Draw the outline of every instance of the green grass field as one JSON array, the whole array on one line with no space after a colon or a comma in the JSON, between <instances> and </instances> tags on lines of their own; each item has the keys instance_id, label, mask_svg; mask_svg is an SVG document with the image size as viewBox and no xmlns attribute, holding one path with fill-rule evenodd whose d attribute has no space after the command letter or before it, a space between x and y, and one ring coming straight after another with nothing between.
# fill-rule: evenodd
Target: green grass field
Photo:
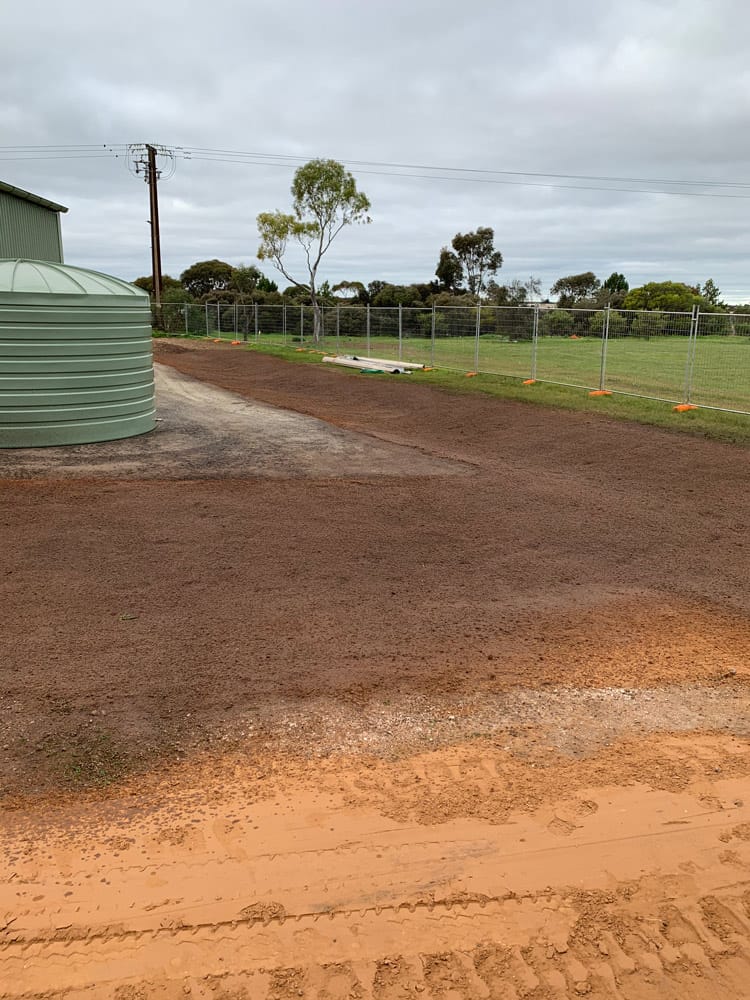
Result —
<instances>
[{"instance_id":1,"label":"green grass field","mask_svg":"<svg viewBox=\"0 0 750 1000\"><path fill-rule=\"evenodd\" d=\"M604 387L613 391L683 402L688 360L688 338L683 336L643 338L633 337L612 338L608 341ZM701 336L698 340L692 370L690 400L696 404L750 412L750 338ZM598 388L600 383L602 344L598 338L539 337L537 346L536 375L537 380L587 388ZM401 347L401 359L462 372L475 370L475 340L474 336L436 338L434 351L428 338L404 338ZM480 338L478 371L525 379L532 375L532 345L530 341L512 342L484 335ZM341 337L337 344L335 338L327 338L322 347L338 353L367 354L367 343L364 337ZM376 357L399 358L398 338L371 337L369 354ZM260 343L274 345L282 344L281 334L263 334L259 338ZM298 340L290 337L287 344L298 346Z\"/></svg>"}]
</instances>

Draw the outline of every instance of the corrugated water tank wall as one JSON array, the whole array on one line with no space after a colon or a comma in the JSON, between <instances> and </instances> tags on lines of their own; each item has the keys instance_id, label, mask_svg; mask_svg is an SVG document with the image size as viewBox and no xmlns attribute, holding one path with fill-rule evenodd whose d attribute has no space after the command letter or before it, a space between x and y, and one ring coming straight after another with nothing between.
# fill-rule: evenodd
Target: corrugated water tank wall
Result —
<instances>
[{"instance_id":1,"label":"corrugated water tank wall","mask_svg":"<svg viewBox=\"0 0 750 1000\"><path fill-rule=\"evenodd\" d=\"M36 261L0 261L0 446L5 448L89 443L137 435L155 428L155 408L149 297L144 291L115 278L82 269Z\"/></svg>"}]
</instances>

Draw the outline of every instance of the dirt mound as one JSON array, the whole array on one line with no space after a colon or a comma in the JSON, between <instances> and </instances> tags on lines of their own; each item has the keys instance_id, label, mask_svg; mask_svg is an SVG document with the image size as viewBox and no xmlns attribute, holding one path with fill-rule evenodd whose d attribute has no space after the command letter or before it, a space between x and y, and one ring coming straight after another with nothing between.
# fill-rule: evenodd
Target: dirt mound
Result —
<instances>
[{"instance_id":1,"label":"dirt mound","mask_svg":"<svg viewBox=\"0 0 750 1000\"><path fill-rule=\"evenodd\" d=\"M158 356L164 354L184 354L189 353L189 348L170 341L159 340L158 338L153 341L154 356Z\"/></svg>"}]
</instances>

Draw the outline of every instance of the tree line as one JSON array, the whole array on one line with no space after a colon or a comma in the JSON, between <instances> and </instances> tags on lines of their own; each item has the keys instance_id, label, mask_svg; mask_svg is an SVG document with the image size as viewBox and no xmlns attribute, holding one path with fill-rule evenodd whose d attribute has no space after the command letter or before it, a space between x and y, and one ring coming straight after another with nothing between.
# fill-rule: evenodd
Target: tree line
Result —
<instances>
[{"instance_id":1,"label":"tree line","mask_svg":"<svg viewBox=\"0 0 750 1000\"><path fill-rule=\"evenodd\" d=\"M367 283L345 280L332 286L325 280L315 291L321 305L348 305L382 307L429 307L433 305L474 305L479 301L487 305L520 306L540 301L542 282L534 276L500 285L493 279L481 281L476 273L471 275L465 286L455 262L446 260L448 251L443 247L436 270L436 279L424 283L398 284L376 279ZM623 274L615 272L602 282L590 271L559 278L549 290L559 309L603 309L609 306L615 309L690 312L695 304L704 312L729 311L715 282L710 278L701 286L671 281L655 282L631 289ZM176 279L168 275L163 276L162 301L168 303L277 304L290 303L312 305L309 289L292 284L280 291L276 282L266 276L254 265L234 265L218 259L195 262ZM133 283L151 293L152 277L139 277ZM750 312L750 306L731 306L733 311Z\"/></svg>"},{"instance_id":2,"label":"tree line","mask_svg":"<svg viewBox=\"0 0 750 1000\"><path fill-rule=\"evenodd\" d=\"M399 285L378 279L367 283L348 279L331 286L328 280L320 281L321 261L336 237L346 226L370 223L370 203L350 172L338 161L317 159L297 168L291 188L293 210L260 213L256 219L261 239L257 259L270 261L289 284L282 290L255 265L233 265L218 259L197 261L176 278L163 276L162 303L307 304L313 308L315 340L322 331L322 307L329 305L388 307L473 306L479 303L500 306L524 306L541 298L542 281L534 276L501 284L495 279L504 262L502 253L495 246L495 231L489 226L454 235L450 245L441 247L433 276L430 281ZM556 297L560 324L566 326L569 309L618 309L690 312L697 304L705 313L727 310L711 277L702 286L670 281L648 283L632 290L623 273L615 272L602 281L591 271L561 277L551 286L550 294ZM306 273L296 277L287 266L286 253L290 241L302 248ZM134 283L152 293L152 278L141 277ZM734 311L750 311L749 307L733 307Z\"/></svg>"}]
</instances>

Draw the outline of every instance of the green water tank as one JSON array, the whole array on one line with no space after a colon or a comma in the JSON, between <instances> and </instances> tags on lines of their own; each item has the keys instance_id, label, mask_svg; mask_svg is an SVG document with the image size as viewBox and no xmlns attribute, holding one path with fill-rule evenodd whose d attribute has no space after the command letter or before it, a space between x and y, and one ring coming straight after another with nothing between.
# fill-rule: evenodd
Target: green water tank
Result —
<instances>
[{"instance_id":1,"label":"green water tank","mask_svg":"<svg viewBox=\"0 0 750 1000\"><path fill-rule=\"evenodd\" d=\"M115 277L61 264L28 260L0 260L0 448L70 445L117 439L145 433L155 427L155 410L150 307L148 293Z\"/></svg>"}]
</instances>

